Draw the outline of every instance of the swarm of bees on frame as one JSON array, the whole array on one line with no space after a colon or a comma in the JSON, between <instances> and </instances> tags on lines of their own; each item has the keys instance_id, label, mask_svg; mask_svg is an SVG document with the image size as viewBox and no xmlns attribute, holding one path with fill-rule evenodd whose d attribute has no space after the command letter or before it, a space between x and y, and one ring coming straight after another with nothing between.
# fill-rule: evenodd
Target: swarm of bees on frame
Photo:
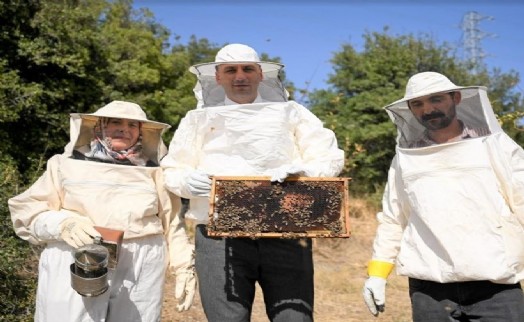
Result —
<instances>
[{"instance_id":1,"label":"swarm of bees on frame","mask_svg":"<svg viewBox=\"0 0 524 322\"><path fill-rule=\"evenodd\" d=\"M208 226L209 231L219 232L231 237L255 237L268 232L277 233L283 238L295 238L304 237L314 231L315 237L338 237L346 233L344 219L341 215L341 210L343 206L343 182L315 181L285 181L281 183L273 183L268 180L224 180L216 182L215 190L214 207Z\"/></svg>"}]
</instances>

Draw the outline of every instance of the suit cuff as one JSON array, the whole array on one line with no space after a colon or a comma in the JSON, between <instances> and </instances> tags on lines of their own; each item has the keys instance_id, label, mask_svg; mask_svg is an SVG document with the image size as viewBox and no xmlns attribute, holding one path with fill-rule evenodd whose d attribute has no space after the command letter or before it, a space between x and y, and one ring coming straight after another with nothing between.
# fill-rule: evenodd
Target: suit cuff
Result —
<instances>
[{"instance_id":1,"label":"suit cuff","mask_svg":"<svg viewBox=\"0 0 524 322\"><path fill-rule=\"evenodd\" d=\"M394 264L392 263L374 260L371 260L368 265L367 271L368 275L368 276L372 276L384 278L386 279L390 274L394 268Z\"/></svg>"}]
</instances>

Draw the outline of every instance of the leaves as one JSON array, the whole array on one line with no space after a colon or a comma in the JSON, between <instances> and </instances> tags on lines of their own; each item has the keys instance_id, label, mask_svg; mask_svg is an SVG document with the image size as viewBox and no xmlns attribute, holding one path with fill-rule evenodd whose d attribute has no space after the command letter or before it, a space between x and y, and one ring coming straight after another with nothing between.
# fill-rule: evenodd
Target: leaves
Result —
<instances>
[{"instance_id":1,"label":"leaves","mask_svg":"<svg viewBox=\"0 0 524 322\"><path fill-rule=\"evenodd\" d=\"M346 165L343 175L353 177L352 190L362 193L373 193L384 185L387 177L387 171L394 154L396 131L383 107L403 97L406 84L410 76L416 73L426 71L436 71L446 75L458 85L486 85L496 113L503 113L516 109L522 110L524 106L521 96L512 90L518 82L518 76L514 73L503 74L496 69L490 73L486 70L473 74L466 63L455 57L447 44L439 44L429 37L424 35L417 37L410 35L393 36L388 34L386 29L381 33L373 32L364 35L365 44L362 52L357 52L350 44L343 44L340 51L335 53L331 61L335 72L329 77L330 89L315 92L310 95L310 102L313 112L323 119L326 125L336 132L340 147L346 151Z\"/></svg>"}]
</instances>

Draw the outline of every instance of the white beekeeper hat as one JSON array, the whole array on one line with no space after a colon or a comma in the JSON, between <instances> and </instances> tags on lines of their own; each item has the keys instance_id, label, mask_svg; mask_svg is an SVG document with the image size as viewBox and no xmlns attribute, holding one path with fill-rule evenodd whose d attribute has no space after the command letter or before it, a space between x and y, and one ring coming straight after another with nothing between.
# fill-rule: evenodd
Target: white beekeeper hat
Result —
<instances>
[{"instance_id":1,"label":"white beekeeper hat","mask_svg":"<svg viewBox=\"0 0 524 322\"><path fill-rule=\"evenodd\" d=\"M95 112L90 114L72 113L81 118L95 122L101 117L108 118L117 118L135 120L142 122L142 128L148 128L164 130L170 128L170 125L163 123L150 120L147 118L146 114L138 104L130 102L115 100L100 108Z\"/></svg>"},{"instance_id":2,"label":"white beekeeper hat","mask_svg":"<svg viewBox=\"0 0 524 322\"><path fill-rule=\"evenodd\" d=\"M445 76L436 72L422 72L412 76L407 83L404 97L386 106L385 109L408 108L407 101L420 97L437 93L440 93L456 91L460 91L463 99L477 95L479 89L487 89L482 86L457 86Z\"/></svg>"},{"instance_id":3,"label":"white beekeeper hat","mask_svg":"<svg viewBox=\"0 0 524 322\"><path fill-rule=\"evenodd\" d=\"M198 80L194 90L195 96L198 101L197 107L204 107L222 105L226 96L222 86L218 85L215 78L216 67L221 64L247 64L256 63L261 67L264 79L260 82L258 90L262 99L273 102L286 102L289 95L281 81L279 75L284 66L278 63L261 61L256 51L252 48L243 44L229 44L218 51L214 62L204 63L191 66L188 70L197 76Z\"/></svg>"},{"instance_id":4,"label":"white beekeeper hat","mask_svg":"<svg viewBox=\"0 0 524 322\"><path fill-rule=\"evenodd\" d=\"M210 75L214 76L216 71L216 66L223 64L237 64L256 63L261 66L263 73L274 72L274 71L279 72L284 66L278 63L260 61L258 54L253 48L243 44L230 44L219 50L215 58L215 62L199 64L190 67L189 71L198 76L201 75Z\"/></svg>"}]
</instances>

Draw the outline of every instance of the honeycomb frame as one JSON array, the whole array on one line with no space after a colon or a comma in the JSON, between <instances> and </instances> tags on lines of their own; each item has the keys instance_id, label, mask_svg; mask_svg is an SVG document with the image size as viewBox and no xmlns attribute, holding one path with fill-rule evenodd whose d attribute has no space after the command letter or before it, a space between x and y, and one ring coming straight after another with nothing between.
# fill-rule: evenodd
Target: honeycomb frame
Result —
<instances>
[{"instance_id":1,"label":"honeycomb frame","mask_svg":"<svg viewBox=\"0 0 524 322\"><path fill-rule=\"evenodd\" d=\"M317 237L328 238L347 238L351 237L349 213L349 186L350 178L330 177L289 177L282 183L270 181L270 177L236 176L214 176L212 180L212 184L210 196L209 219L207 226L208 235L214 237L244 237L257 238L264 237L287 238Z\"/></svg>"}]
</instances>

